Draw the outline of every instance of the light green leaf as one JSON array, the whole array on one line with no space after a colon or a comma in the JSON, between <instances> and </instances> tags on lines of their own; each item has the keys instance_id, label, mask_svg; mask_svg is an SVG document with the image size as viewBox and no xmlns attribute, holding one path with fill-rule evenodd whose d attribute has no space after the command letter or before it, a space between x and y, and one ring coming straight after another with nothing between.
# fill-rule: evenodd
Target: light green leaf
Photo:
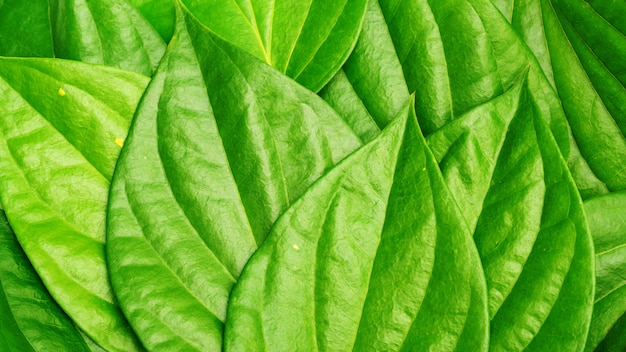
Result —
<instances>
[{"instance_id":1,"label":"light green leaf","mask_svg":"<svg viewBox=\"0 0 626 352\"><path fill-rule=\"evenodd\" d=\"M347 59L357 39L368 0L294 0L181 0L196 18L218 36L253 54L313 91L318 91L333 77Z\"/></svg>"},{"instance_id":2,"label":"light green leaf","mask_svg":"<svg viewBox=\"0 0 626 352\"><path fill-rule=\"evenodd\" d=\"M571 176L537 104L528 90L527 80L523 79L503 95L465 114L429 136L428 142L440 164L443 175L470 226L483 264L487 281L490 319L490 351L578 351L583 348L591 316L594 283L593 252L581 201Z\"/></svg>"},{"instance_id":3,"label":"light green leaf","mask_svg":"<svg viewBox=\"0 0 626 352\"><path fill-rule=\"evenodd\" d=\"M108 65L136 72L150 76L157 67L165 49L165 44L157 32L143 16L131 5L125 0L50 0L50 16L56 57Z\"/></svg>"},{"instance_id":4,"label":"light green leaf","mask_svg":"<svg viewBox=\"0 0 626 352\"><path fill-rule=\"evenodd\" d=\"M101 346L112 351L132 351L138 348L134 337L113 298L104 257L105 214L110 178L137 103L147 83L147 78L127 71L58 59L20 59L0 58L0 113L0 197L8 218L20 243L49 292L76 324Z\"/></svg>"},{"instance_id":5,"label":"light green leaf","mask_svg":"<svg viewBox=\"0 0 626 352\"><path fill-rule=\"evenodd\" d=\"M626 192L616 192L609 195L593 198L585 202L585 209L596 251L596 289L594 311L585 351L593 351L617 322L626 312Z\"/></svg>"},{"instance_id":6,"label":"light green leaf","mask_svg":"<svg viewBox=\"0 0 626 352\"><path fill-rule=\"evenodd\" d=\"M90 351L80 334L68 317L54 301L45 288L25 255L7 222L4 212L0 210L0 312L0 324L4 350L15 351Z\"/></svg>"},{"instance_id":7,"label":"light green leaf","mask_svg":"<svg viewBox=\"0 0 626 352\"><path fill-rule=\"evenodd\" d=\"M0 0L0 56L35 57L54 57L54 52L47 0Z\"/></svg>"},{"instance_id":8,"label":"light green leaf","mask_svg":"<svg viewBox=\"0 0 626 352\"><path fill-rule=\"evenodd\" d=\"M483 277L476 251L466 226L445 186L436 164L419 131L413 110L409 114L408 105L383 132L369 143L348 157L319 180L279 218L267 239L248 263L231 296L225 334L225 350L284 351L337 351L360 350L395 351L404 350L487 351L487 317Z\"/></svg>"},{"instance_id":9,"label":"light green leaf","mask_svg":"<svg viewBox=\"0 0 626 352\"><path fill-rule=\"evenodd\" d=\"M365 141L369 141L379 133L381 129L391 122L409 98L408 88L404 79L401 65L397 56L383 15L377 0L370 0L368 6L362 30L354 50L344 65L342 70L319 93L346 121L357 134Z\"/></svg>"},{"instance_id":10,"label":"light green leaf","mask_svg":"<svg viewBox=\"0 0 626 352\"><path fill-rule=\"evenodd\" d=\"M359 140L341 118L317 96L251 55L219 39L186 13L177 19L177 28L169 48L139 107L127 142L120 157L111 190L108 221L107 252L113 287L123 309L146 348L153 350L211 351L220 349L229 293L249 257L264 240L277 217L315 180L334 164L361 145Z\"/></svg>"}]
</instances>

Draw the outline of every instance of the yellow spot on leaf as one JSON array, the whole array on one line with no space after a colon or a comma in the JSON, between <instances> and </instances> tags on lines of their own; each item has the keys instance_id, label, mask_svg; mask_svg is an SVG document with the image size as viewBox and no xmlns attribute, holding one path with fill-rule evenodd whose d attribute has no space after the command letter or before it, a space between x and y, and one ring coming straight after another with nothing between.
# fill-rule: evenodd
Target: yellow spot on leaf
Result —
<instances>
[{"instance_id":1,"label":"yellow spot on leaf","mask_svg":"<svg viewBox=\"0 0 626 352\"><path fill-rule=\"evenodd\" d=\"M66 94L66 92L61 88L59 88L58 93L60 96L65 96Z\"/></svg>"},{"instance_id":2,"label":"yellow spot on leaf","mask_svg":"<svg viewBox=\"0 0 626 352\"><path fill-rule=\"evenodd\" d=\"M121 147L123 147L124 143L124 140L123 140L119 138L115 138L115 143Z\"/></svg>"},{"instance_id":3,"label":"yellow spot on leaf","mask_svg":"<svg viewBox=\"0 0 626 352\"><path fill-rule=\"evenodd\" d=\"M300 248L297 244L293 244L293 248L296 250L299 250Z\"/></svg>"}]
</instances>

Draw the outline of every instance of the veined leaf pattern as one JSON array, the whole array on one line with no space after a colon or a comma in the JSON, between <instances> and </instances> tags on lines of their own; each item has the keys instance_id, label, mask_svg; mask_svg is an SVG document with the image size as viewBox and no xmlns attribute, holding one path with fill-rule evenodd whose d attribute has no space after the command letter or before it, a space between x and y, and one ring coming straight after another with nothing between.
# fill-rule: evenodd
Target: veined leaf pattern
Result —
<instances>
[{"instance_id":1,"label":"veined leaf pattern","mask_svg":"<svg viewBox=\"0 0 626 352\"><path fill-rule=\"evenodd\" d=\"M598 346L612 329L620 330L618 322L626 313L626 274L624 270L626 263L626 192L616 192L611 194L593 198L585 202L585 208L596 251L596 286L594 310L589 335L585 349L587 351L592 351Z\"/></svg>"},{"instance_id":2,"label":"veined leaf pattern","mask_svg":"<svg viewBox=\"0 0 626 352\"><path fill-rule=\"evenodd\" d=\"M135 338L115 301L109 282L104 253L106 205L110 178L136 106L148 79L138 74L106 67L55 59L24 59L0 58L0 113L0 199L18 240L52 296L77 325L99 345L112 351L132 351L138 349ZM37 82L39 90L32 90L29 82Z\"/></svg>"},{"instance_id":3,"label":"veined leaf pattern","mask_svg":"<svg viewBox=\"0 0 626 352\"><path fill-rule=\"evenodd\" d=\"M368 0L304 0L298 1L276 0L182 0L197 19L217 35L224 39L261 59L313 91L318 91L332 78L349 56L358 36Z\"/></svg>"},{"instance_id":4,"label":"veined leaf pattern","mask_svg":"<svg viewBox=\"0 0 626 352\"><path fill-rule=\"evenodd\" d=\"M446 182L459 203L465 205L462 211L472 230L484 268L487 282L491 325L490 334L490 351L526 350L531 351L544 351L557 348L563 351L578 351L584 346L592 308L594 283L593 250L579 194L541 112L530 94L524 79L502 96L467 113L428 137L428 141L439 163Z\"/></svg>"},{"instance_id":5,"label":"veined leaf pattern","mask_svg":"<svg viewBox=\"0 0 626 352\"><path fill-rule=\"evenodd\" d=\"M0 309L2 313L2 323L3 348L12 351L37 351L52 350L91 351L72 322L48 293L19 244L7 222L4 212L0 210Z\"/></svg>"},{"instance_id":6,"label":"veined leaf pattern","mask_svg":"<svg viewBox=\"0 0 626 352\"><path fill-rule=\"evenodd\" d=\"M225 350L289 351L296 350L318 351L375 350L393 351L408 350L461 350L482 351L487 349L487 318L484 281L476 251L466 226L445 186L436 164L419 131L413 110L407 107L381 134L347 158L321 178L279 218L268 238L250 260L233 292L229 307L225 335Z\"/></svg>"},{"instance_id":7,"label":"veined leaf pattern","mask_svg":"<svg viewBox=\"0 0 626 352\"><path fill-rule=\"evenodd\" d=\"M338 115L317 96L251 55L221 40L203 27L185 10L180 9L174 39L144 97L117 167L110 195L107 250L113 285L121 306L146 348L167 350L173 348L204 351L220 349L229 293L248 259L265 238L277 217L315 180L334 164L361 145L359 139Z\"/></svg>"}]
</instances>

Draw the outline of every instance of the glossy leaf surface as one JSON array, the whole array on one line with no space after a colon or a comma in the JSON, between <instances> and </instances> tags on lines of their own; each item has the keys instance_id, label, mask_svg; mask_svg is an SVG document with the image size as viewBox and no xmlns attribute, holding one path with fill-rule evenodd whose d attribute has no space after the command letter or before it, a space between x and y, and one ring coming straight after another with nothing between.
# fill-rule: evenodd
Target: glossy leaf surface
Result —
<instances>
[{"instance_id":1,"label":"glossy leaf surface","mask_svg":"<svg viewBox=\"0 0 626 352\"><path fill-rule=\"evenodd\" d=\"M402 69L381 10L377 0L369 1L362 30L354 50L340 71L319 94L340 114L357 134L365 141L369 141L379 133L397 114L409 98L408 88L404 79Z\"/></svg>"},{"instance_id":2,"label":"glossy leaf surface","mask_svg":"<svg viewBox=\"0 0 626 352\"><path fill-rule=\"evenodd\" d=\"M138 10L125 0L100 0L96 1L82 0L50 0L50 16L56 57L112 66L136 72L150 76L157 66L165 49L165 44L157 32Z\"/></svg>"},{"instance_id":3,"label":"glossy leaf surface","mask_svg":"<svg viewBox=\"0 0 626 352\"><path fill-rule=\"evenodd\" d=\"M20 246L6 219L4 212L0 210L0 309L2 313L0 317L0 328L3 349L10 351L90 351L81 335L72 322L51 297L43 285Z\"/></svg>"},{"instance_id":4,"label":"glossy leaf surface","mask_svg":"<svg viewBox=\"0 0 626 352\"><path fill-rule=\"evenodd\" d=\"M218 36L258 57L313 91L318 91L330 80L341 67L350 54L358 36L368 0L252 0L246 1L198 0L181 0L197 18L202 23Z\"/></svg>"},{"instance_id":5,"label":"glossy leaf surface","mask_svg":"<svg viewBox=\"0 0 626 352\"><path fill-rule=\"evenodd\" d=\"M0 197L8 218L22 247L53 297L75 323L101 346L112 351L130 351L136 349L135 339L113 298L104 257L105 214L110 178L137 103L147 82L147 78L130 72L99 66L56 59L18 59L0 58L0 65L0 119ZM30 82L37 82L38 89L33 90Z\"/></svg>"},{"instance_id":6,"label":"glossy leaf surface","mask_svg":"<svg viewBox=\"0 0 626 352\"><path fill-rule=\"evenodd\" d=\"M617 322L626 312L626 192L617 192L612 194L590 199L585 204L585 208L596 251L596 288L594 310L589 336L586 347L586 351L593 351Z\"/></svg>"},{"instance_id":7,"label":"glossy leaf surface","mask_svg":"<svg viewBox=\"0 0 626 352\"><path fill-rule=\"evenodd\" d=\"M121 305L146 348L153 350L185 349L203 351L220 349L229 293L249 257L263 241L277 217L316 179L335 163L360 145L359 139L333 110L320 98L249 54L217 38L187 14L178 17L176 31L169 49L140 106L117 167L110 198L107 250L113 285Z\"/></svg>"},{"instance_id":8,"label":"glossy leaf surface","mask_svg":"<svg viewBox=\"0 0 626 352\"><path fill-rule=\"evenodd\" d=\"M280 217L265 242L248 263L231 297L225 334L225 350L291 351L400 350L462 350L479 351L487 349L487 317L484 284L476 251L467 228L444 184L436 164L421 135L412 109L410 115L407 107L379 136L347 158L321 178Z\"/></svg>"},{"instance_id":9,"label":"glossy leaf surface","mask_svg":"<svg viewBox=\"0 0 626 352\"><path fill-rule=\"evenodd\" d=\"M540 110L527 89L526 80L522 80L505 94L463 115L430 136L428 142L440 164L443 175L458 203L463 204L462 211L472 230L484 268L487 282L490 320L490 351L544 351L554 349L561 351L578 351L584 346L593 300L593 251L580 198L562 157Z\"/></svg>"}]
</instances>

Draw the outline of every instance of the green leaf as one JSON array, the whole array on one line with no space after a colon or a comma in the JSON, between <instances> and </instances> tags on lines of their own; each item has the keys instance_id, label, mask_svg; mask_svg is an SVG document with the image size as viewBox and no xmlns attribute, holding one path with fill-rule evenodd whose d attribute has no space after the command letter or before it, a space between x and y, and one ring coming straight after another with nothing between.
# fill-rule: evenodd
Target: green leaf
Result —
<instances>
[{"instance_id":1,"label":"green leaf","mask_svg":"<svg viewBox=\"0 0 626 352\"><path fill-rule=\"evenodd\" d=\"M175 22L175 12L174 1L170 0L129 0L129 2L137 8L146 19L147 19L160 35L164 41L169 42L173 34Z\"/></svg>"},{"instance_id":2,"label":"green leaf","mask_svg":"<svg viewBox=\"0 0 626 352\"><path fill-rule=\"evenodd\" d=\"M402 67L397 56L384 18L377 0L370 0L368 6L362 30L354 50L340 71L319 94L340 114L357 134L365 141L369 141L379 133L381 129L391 122L409 98L409 92L403 76Z\"/></svg>"},{"instance_id":3,"label":"green leaf","mask_svg":"<svg viewBox=\"0 0 626 352\"><path fill-rule=\"evenodd\" d=\"M585 202L585 209L596 251L596 288L594 310L589 335L585 349L587 351L593 351L604 338L612 327L626 312L626 216L626 192L617 192L609 195L593 198Z\"/></svg>"},{"instance_id":4,"label":"green leaf","mask_svg":"<svg viewBox=\"0 0 626 352\"><path fill-rule=\"evenodd\" d=\"M159 35L142 14L125 0L50 0L50 16L56 57L108 65L136 72L150 76L157 67L165 49L165 44Z\"/></svg>"},{"instance_id":5,"label":"green leaf","mask_svg":"<svg viewBox=\"0 0 626 352\"><path fill-rule=\"evenodd\" d=\"M147 83L147 78L127 71L58 59L22 59L0 58L0 101L6 102L0 105L0 197L8 218L22 247L50 293L73 321L99 345L111 351L131 351L137 349L135 339L113 298L104 257L105 213L111 175L137 103Z\"/></svg>"},{"instance_id":6,"label":"green leaf","mask_svg":"<svg viewBox=\"0 0 626 352\"><path fill-rule=\"evenodd\" d=\"M624 351L626 348L626 313L615 323L602 342L598 346L595 351L600 352L613 352Z\"/></svg>"},{"instance_id":7,"label":"green leaf","mask_svg":"<svg viewBox=\"0 0 626 352\"><path fill-rule=\"evenodd\" d=\"M488 290L490 325L490 351L578 351L583 348L591 316L594 283L593 252L581 201L564 160L537 104L528 90L527 80L523 79L503 95L465 114L429 136L428 142L440 164L443 175L472 230L485 272Z\"/></svg>"},{"instance_id":8,"label":"green leaf","mask_svg":"<svg viewBox=\"0 0 626 352\"><path fill-rule=\"evenodd\" d=\"M196 18L218 36L253 54L313 91L318 91L334 76L348 57L357 40L368 0L314 0L298 1L280 0L276 1L258 0L241 1L203 0L181 0Z\"/></svg>"},{"instance_id":9,"label":"green leaf","mask_svg":"<svg viewBox=\"0 0 626 352\"><path fill-rule=\"evenodd\" d=\"M81 335L67 316L54 301L43 285L20 246L6 219L4 212L0 210L0 312L0 323L3 342L3 348L12 351L90 351Z\"/></svg>"},{"instance_id":10,"label":"green leaf","mask_svg":"<svg viewBox=\"0 0 626 352\"><path fill-rule=\"evenodd\" d=\"M466 226L445 186L436 164L419 131L413 110L409 114L408 105L380 135L348 157L319 180L279 218L267 239L247 264L231 296L227 318L225 337L225 350L285 351L406 350L445 350L482 351L487 349L487 318L484 281L476 251Z\"/></svg>"},{"instance_id":11,"label":"green leaf","mask_svg":"<svg viewBox=\"0 0 626 352\"><path fill-rule=\"evenodd\" d=\"M207 351L220 349L229 293L249 257L264 240L277 217L316 179L347 154L360 146L359 139L323 100L251 55L219 39L186 13L178 18L176 30L168 50L139 107L128 139L119 160L111 190L108 221L107 252L113 286L124 312L148 350L168 350L177 349Z\"/></svg>"},{"instance_id":12,"label":"green leaf","mask_svg":"<svg viewBox=\"0 0 626 352\"><path fill-rule=\"evenodd\" d=\"M626 111L624 107L626 103L625 72L626 39L623 25L618 24L623 15L619 10L625 8L622 2L599 2L548 0L525 0L516 3L510 10L513 25L536 55L544 71L557 89L572 132L573 153L570 162L570 168L584 198L626 189L626 174L623 166L626 162Z\"/></svg>"},{"instance_id":13,"label":"green leaf","mask_svg":"<svg viewBox=\"0 0 626 352\"><path fill-rule=\"evenodd\" d=\"M0 0L0 56L37 57L54 57L54 52L47 0L32 0L28 1L18 0Z\"/></svg>"}]
</instances>

